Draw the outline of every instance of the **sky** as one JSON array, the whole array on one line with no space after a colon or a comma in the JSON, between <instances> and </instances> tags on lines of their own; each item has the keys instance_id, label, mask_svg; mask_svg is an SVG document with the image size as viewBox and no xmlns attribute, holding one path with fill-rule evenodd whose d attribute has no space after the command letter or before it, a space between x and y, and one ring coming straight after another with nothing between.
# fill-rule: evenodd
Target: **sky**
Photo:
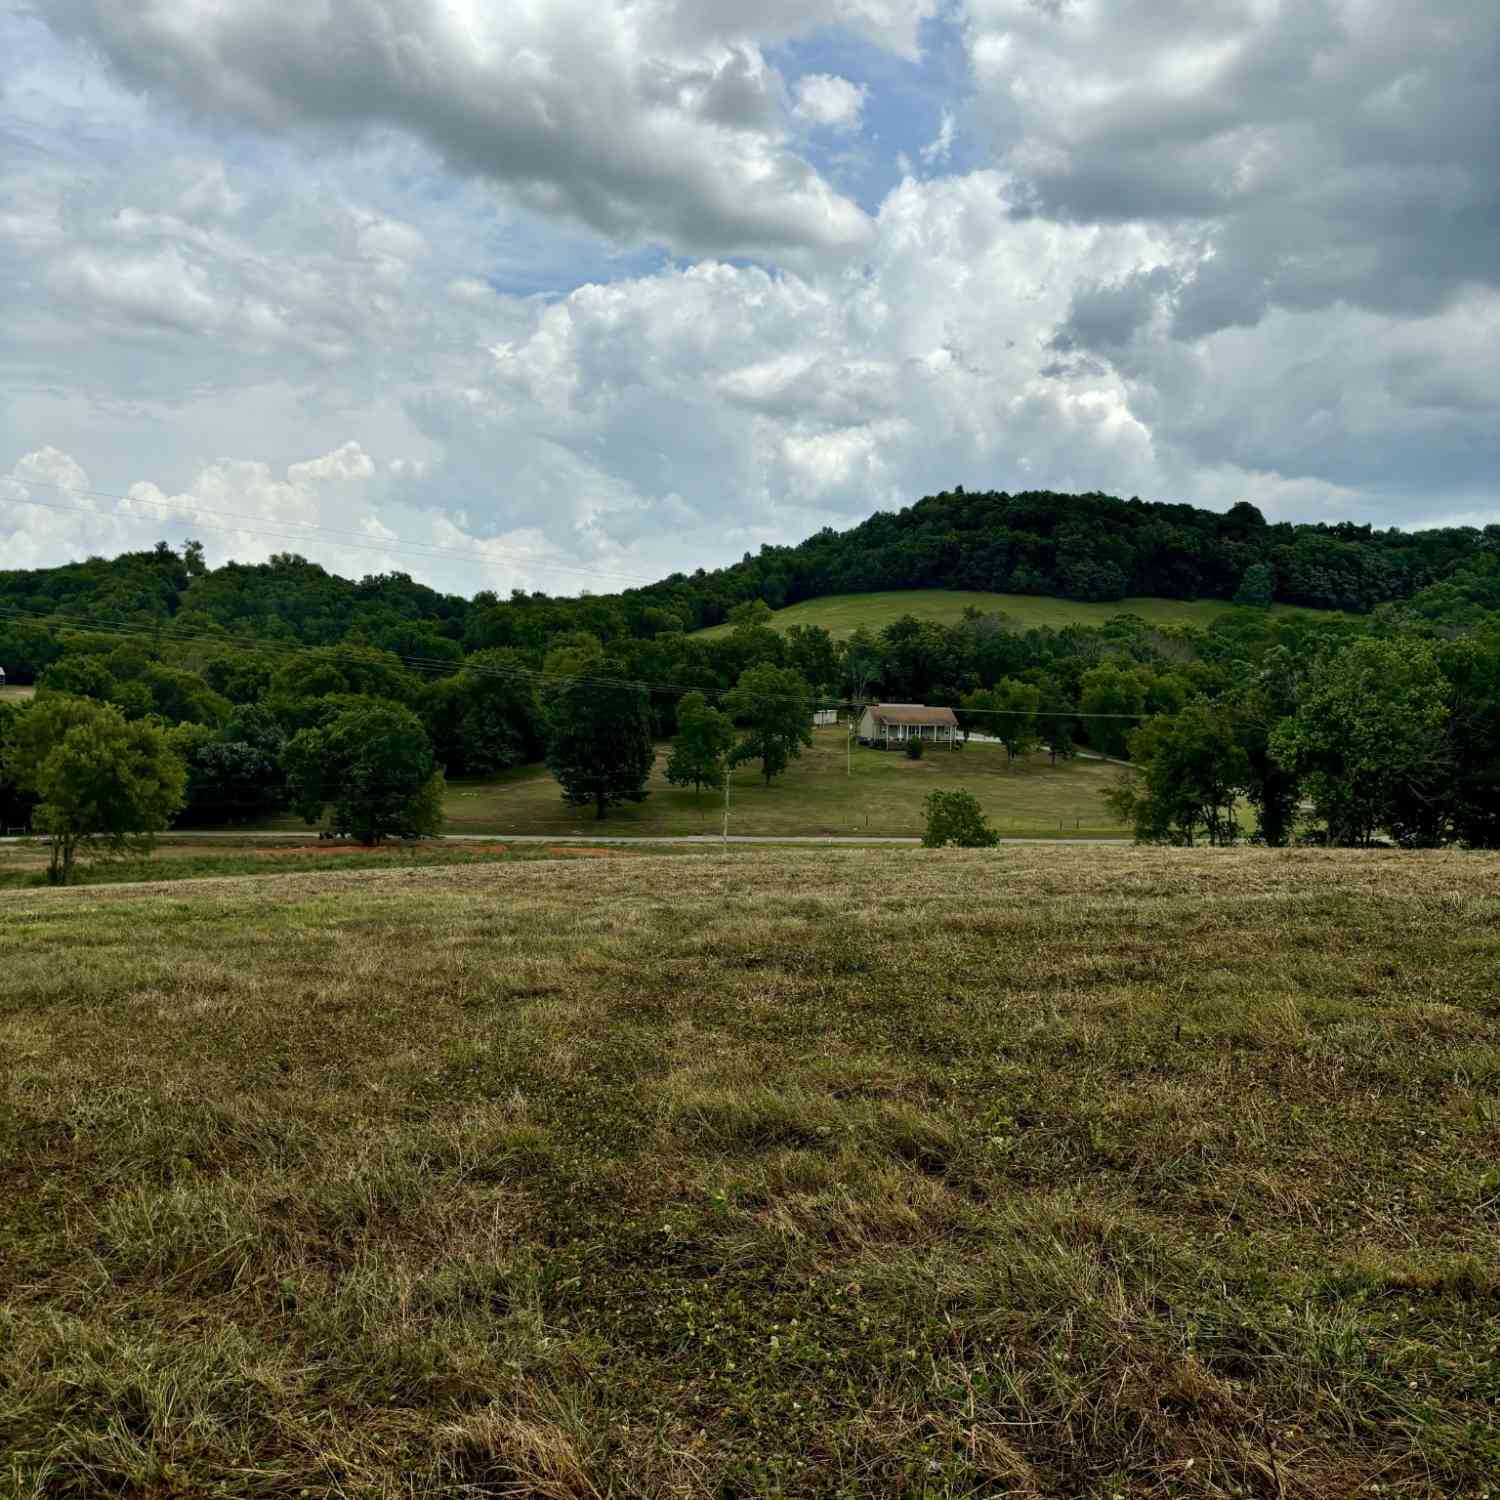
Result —
<instances>
[{"instance_id":1,"label":"sky","mask_svg":"<svg viewBox=\"0 0 1500 1500\"><path fill-rule=\"evenodd\" d=\"M740 558L947 488L1090 491L1223 508L1248 499L1272 518L1417 526L1500 522L1500 10L1489 0L693 0L0 0L0 568L33 567L196 536L213 563L295 550L349 576L400 570L441 588L602 592Z\"/></svg>"}]
</instances>

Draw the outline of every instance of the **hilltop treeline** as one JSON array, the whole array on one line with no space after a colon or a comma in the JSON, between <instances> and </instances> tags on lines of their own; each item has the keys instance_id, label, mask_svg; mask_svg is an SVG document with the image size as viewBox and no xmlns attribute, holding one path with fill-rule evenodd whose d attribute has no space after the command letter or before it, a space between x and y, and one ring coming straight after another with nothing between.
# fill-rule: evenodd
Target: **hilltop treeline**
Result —
<instances>
[{"instance_id":1,"label":"hilltop treeline","mask_svg":"<svg viewBox=\"0 0 1500 1500\"><path fill-rule=\"evenodd\" d=\"M830 594L913 588L940 588L1032 594L1106 602L1133 596L1234 600L1251 606L1277 602L1363 613L1404 599L1500 556L1500 526L1400 531L1353 525L1268 524L1255 506L1240 502L1225 513L1098 495L967 493L960 489L923 499L897 513L879 513L846 532L826 529L796 546L767 546L727 568L671 576L656 584L601 597L561 598L516 591L507 600L485 591L469 599L432 590L399 573L347 581L295 555L208 570L196 544L177 554L167 548L41 570L0 572L0 608L118 623L176 622L181 627L328 646L353 637L401 651L413 646L446 658L485 647L535 649L570 631L586 630L606 644L721 624L738 604L760 599L773 608ZM24 681L31 672L31 655L10 640L5 664Z\"/></svg>"}]
</instances>

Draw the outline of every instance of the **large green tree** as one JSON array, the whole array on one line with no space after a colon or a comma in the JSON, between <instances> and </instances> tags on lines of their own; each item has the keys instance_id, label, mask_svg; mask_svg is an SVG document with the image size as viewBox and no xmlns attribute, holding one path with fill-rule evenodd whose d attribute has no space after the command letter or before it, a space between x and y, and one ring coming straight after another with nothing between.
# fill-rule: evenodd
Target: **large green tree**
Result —
<instances>
[{"instance_id":1,"label":"large green tree","mask_svg":"<svg viewBox=\"0 0 1500 1500\"><path fill-rule=\"evenodd\" d=\"M424 685L417 707L439 760L449 775L488 776L539 759L544 748L543 717L532 682L532 670L515 650L503 648L480 650L466 659L462 672L440 677Z\"/></svg>"},{"instance_id":2,"label":"large green tree","mask_svg":"<svg viewBox=\"0 0 1500 1500\"><path fill-rule=\"evenodd\" d=\"M857 710L867 702L882 678L884 667L884 648L867 625L861 624L838 646L842 681Z\"/></svg>"},{"instance_id":3,"label":"large green tree","mask_svg":"<svg viewBox=\"0 0 1500 1500\"><path fill-rule=\"evenodd\" d=\"M278 721L266 710L254 704L234 708L222 728L215 730L201 724L187 723L172 731L172 741L184 759L188 774L187 802L182 820L203 823L242 823L261 818L281 807L286 801L286 778L280 762L286 741Z\"/></svg>"},{"instance_id":4,"label":"large green tree","mask_svg":"<svg viewBox=\"0 0 1500 1500\"><path fill-rule=\"evenodd\" d=\"M1030 753L1038 743L1038 712L1041 702L1041 690L1034 685L1014 678L1007 678L998 683L994 693L995 706L998 711L992 721L994 734L1005 746L1009 764L1013 764L1016 758Z\"/></svg>"},{"instance_id":5,"label":"large green tree","mask_svg":"<svg viewBox=\"0 0 1500 1500\"><path fill-rule=\"evenodd\" d=\"M41 695L13 719L5 748L5 772L19 792L36 799L31 826L44 836L49 850L49 881L67 884L79 854L117 854L148 849L153 835L165 829L183 804L186 780L183 764L158 724L128 721L115 706L60 694Z\"/></svg>"},{"instance_id":6,"label":"large green tree","mask_svg":"<svg viewBox=\"0 0 1500 1500\"><path fill-rule=\"evenodd\" d=\"M1118 758L1126 754L1128 737L1146 708L1146 689L1137 674L1114 663L1105 663L1081 675L1079 715L1084 721L1090 744L1103 755Z\"/></svg>"},{"instance_id":7,"label":"large green tree","mask_svg":"<svg viewBox=\"0 0 1500 1500\"><path fill-rule=\"evenodd\" d=\"M1297 775L1281 763L1271 751L1270 736L1277 724L1295 714L1300 677L1292 652L1280 645L1267 652L1258 670L1242 662L1237 664L1230 690L1239 694L1232 708L1232 719L1237 743L1245 753L1248 774L1244 793L1256 812L1259 839L1273 848L1288 843L1294 828L1301 787Z\"/></svg>"},{"instance_id":8,"label":"large green tree","mask_svg":"<svg viewBox=\"0 0 1500 1500\"><path fill-rule=\"evenodd\" d=\"M643 802L648 794L646 787L654 762L648 694L645 686L622 677L620 664L603 659L592 668L589 677L567 679L552 695L548 705L549 734L546 761L562 788L563 800L575 806L594 805L597 819L606 818L609 807L627 801Z\"/></svg>"},{"instance_id":9,"label":"large green tree","mask_svg":"<svg viewBox=\"0 0 1500 1500\"><path fill-rule=\"evenodd\" d=\"M1453 762L1452 821L1454 835L1469 847L1500 848L1500 616L1495 625L1477 638L1453 641L1440 648L1441 666L1450 688L1448 739Z\"/></svg>"},{"instance_id":10,"label":"large green tree","mask_svg":"<svg viewBox=\"0 0 1500 1500\"><path fill-rule=\"evenodd\" d=\"M28 828L36 800L35 796L21 790L7 764L6 749L12 737L14 726L21 712L20 707L0 701L0 832L24 831Z\"/></svg>"},{"instance_id":11,"label":"large green tree","mask_svg":"<svg viewBox=\"0 0 1500 1500\"><path fill-rule=\"evenodd\" d=\"M1055 766L1059 757L1066 761L1074 758L1077 723L1071 699L1064 685L1050 676L1041 682L1041 693L1036 722L1037 735L1049 751L1051 764Z\"/></svg>"},{"instance_id":12,"label":"large green tree","mask_svg":"<svg viewBox=\"0 0 1500 1500\"><path fill-rule=\"evenodd\" d=\"M740 740L730 753L731 765L759 759L766 786L813 742L811 696L807 683L797 671L763 663L742 673L734 690L723 697L724 709L744 731Z\"/></svg>"},{"instance_id":13,"label":"large green tree","mask_svg":"<svg viewBox=\"0 0 1500 1500\"><path fill-rule=\"evenodd\" d=\"M309 824L326 820L332 832L352 835L368 845L390 836L415 837L436 833L442 825L443 774L437 766L427 734L415 714L400 704L369 701L351 706L319 728L302 730L289 741L282 756L293 806Z\"/></svg>"},{"instance_id":14,"label":"large green tree","mask_svg":"<svg viewBox=\"0 0 1500 1500\"><path fill-rule=\"evenodd\" d=\"M728 715L709 705L702 693L695 692L685 695L678 707L678 731L666 771L667 780L676 785L692 785L698 792L705 786L721 786L727 770L727 756L735 741L734 725Z\"/></svg>"},{"instance_id":15,"label":"large green tree","mask_svg":"<svg viewBox=\"0 0 1500 1500\"><path fill-rule=\"evenodd\" d=\"M994 688L977 688L963 695L955 712L966 743L971 734L994 736L997 722L995 711L998 706Z\"/></svg>"},{"instance_id":16,"label":"large green tree","mask_svg":"<svg viewBox=\"0 0 1500 1500\"><path fill-rule=\"evenodd\" d=\"M1138 842L1193 845L1202 836L1212 845L1229 845L1238 838L1236 805L1249 780L1249 764L1228 715L1202 704L1189 706L1176 715L1154 717L1133 731L1127 741L1135 771L1126 771L1119 785L1105 795L1110 804L1133 827Z\"/></svg>"},{"instance_id":17,"label":"large green tree","mask_svg":"<svg viewBox=\"0 0 1500 1500\"><path fill-rule=\"evenodd\" d=\"M1384 830L1404 845L1437 843L1446 836L1451 815L1451 755L1446 739L1449 691L1432 644L1417 638L1376 639L1359 639L1317 662L1295 714L1279 723L1270 735L1270 752L1301 781L1334 844L1368 845Z\"/></svg>"},{"instance_id":18,"label":"large green tree","mask_svg":"<svg viewBox=\"0 0 1500 1500\"><path fill-rule=\"evenodd\" d=\"M836 686L840 673L839 655L831 635L825 628L815 625L794 625L787 634L787 664L802 675L815 690L826 691Z\"/></svg>"}]
</instances>

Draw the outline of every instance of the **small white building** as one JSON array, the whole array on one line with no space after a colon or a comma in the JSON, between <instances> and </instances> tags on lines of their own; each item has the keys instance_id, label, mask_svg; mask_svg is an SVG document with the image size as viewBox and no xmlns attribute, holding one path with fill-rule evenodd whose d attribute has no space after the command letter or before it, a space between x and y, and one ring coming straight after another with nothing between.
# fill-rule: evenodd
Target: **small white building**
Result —
<instances>
[{"instance_id":1,"label":"small white building","mask_svg":"<svg viewBox=\"0 0 1500 1500\"><path fill-rule=\"evenodd\" d=\"M0 688L6 687L6 675L3 667L0 667Z\"/></svg>"},{"instance_id":2,"label":"small white building","mask_svg":"<svg viewBox=\"0 0 1500 1500\"><path fill-rule=\"evenodd\" d=\"M859 736L861 744L883 749L904 745L907 740L914 738L955 749L961 745L961 735L956 716L951 708L919 705L882 703L873 705L866 709L860 721Z\"/></svg>"},{"instance_id":3,"label":"small white building","mask_svg":"<svg viewBox=\"0 0 1500 1500\"><path fill-rule=\"evenodd\" d=\"M820 708L813 711L813 727L827 727L836 725L839 721L838 710L833 708Z\"/></svg>"}]
</instances>

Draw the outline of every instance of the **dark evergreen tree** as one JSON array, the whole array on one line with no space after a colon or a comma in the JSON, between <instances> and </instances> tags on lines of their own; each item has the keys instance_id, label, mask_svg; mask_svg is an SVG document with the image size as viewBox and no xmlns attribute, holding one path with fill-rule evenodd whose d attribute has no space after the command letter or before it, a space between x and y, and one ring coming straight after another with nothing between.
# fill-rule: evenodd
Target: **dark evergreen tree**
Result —
<instances>
[{"instance_id":1,"label":"dark evergreen tree","mask_svg":"<svg viewBox=\"0 0 1500 1500\"><path fill-rule=\"evenodd\" d=\"M643 802L655 758L646 688L622 677L620 664L604 659L591 668L589 675L565 681L553 694L548 705L549 736L546 756L548 767L560 783L564 801L577 806L594 805L597 818L604 819L610 807L626 801Z\"/></svg>"}]
</instances>

